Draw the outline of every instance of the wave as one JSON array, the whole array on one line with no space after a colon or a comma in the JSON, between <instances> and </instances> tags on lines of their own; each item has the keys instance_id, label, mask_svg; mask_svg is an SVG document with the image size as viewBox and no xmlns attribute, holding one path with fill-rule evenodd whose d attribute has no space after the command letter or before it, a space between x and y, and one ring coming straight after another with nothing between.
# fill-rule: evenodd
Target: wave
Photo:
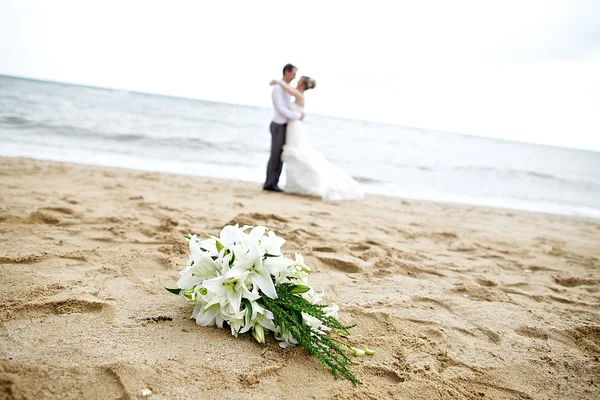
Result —
<instances>
[{"instance_id":1,"label":"wave","mask_svg":"<svg viewBox=\"0 0 600 400\"><path fill-rule=\"evenodd\" d=\"M469 173L470 172L476 173L491 174L495 175L495 177L502 176L509 178L520 177L526 177L545 180L549 181L553 181L564 184L571 184L575 183L593 185L598 185L598 183L590 181L568 179L547 173L529 170L522 170L509 168L505 169L486 166L480 166L475 165L471 166L454 166L449 168L450 170ZM413 164L395 164L393 166L404 169L415 169L426 172L433 172L449 169L445 167L436 167Z\"/></svg>"},{"instance_id":2,"label":"wave","mask_svg":"<svg viewBox=\"0 0 600 400\"><path fill-rule=\"evenodd\" d=\"M397 163L392 163L393 167L405 170L416 170L427 173L436 174L441 173L454 172L465 177L471 174L477 175L477 179L482 179L487 180L492 179L502 181L511 181L524 180L532 182L537 180L541 184L547 185L553 183L577 188L585 190L600 190L600 182L587 179L556 176L550 173L536 171L532 170L509 168L499 168L491 166L472 165L466 166L447 166L441 165L431 166L415 164Z\"/></svg>"},{"instance_id":3,"label":"wave","mask_svg":"<svg viewBox=\"0 0 600 400\"><path fill-rule=\"evenodd\" d=\"M352 176L353 179L360 183L369 184L376 184L387 183L386 181L374 178L361 176Z\"/></svg>"},{"instance_id":4,"label":"wave","mask_svg":"<svg viewBox=\"0 0 600 400\"><path fill-rule=\"evenodd\" d=\"M400 168L415 169L422 171L429 172L434 170L434 168L429 166L414 164L395 164L395 166Z\"/></svg>"},{"instance_id":5,"label":"wave","mask_svg":"<svg viewBox=\"0 0 600 400\"><path fill-rule=\"evenodd\" d=\"M19 126L13 125L12 129L24 130L26 133L18 135L8 140L15 141L23 141L26 135L31 135L31 139L38 138L43 139L47 142L53 138L64 142L66 147L78 147L81 141L87 141L90 146L97 144L111 144L129 149L133 146L139 149L169 149L178 153L191 149L196 150L217 150L225 152L233 152L237 154L266 151L264 142L255 141L248 143L235 139L224 139L222 135L211 134L209 139L200 135L196 136L179 135L175 133L171 136L164 135L157 137L141 132L137 133L116 133L104 132L78 126L68 125L49 125L36 123L26 120Z\"/></svg>"},{"instance_id":6,"label":"wave","mask_svg":"<svg viewBox=\"0 0 600 400\"><path fill-rule=\"evenodd\" d=\"M554 181L566 184L570 184L574 181L546 173L538 172L539 171L526 170L510 169L512 168L503 169L485 166L456 166L451 169L466 172L470 172L485 173L499 175L503 175L509 177L515 177L522 176L529 177L551 181Z\"/></svg>"},{"instance_id":7,"label":"wave","mask_svg":"<svg viewBox=\"0 0 600 400\"><path fill-rule=\"evenodd\" d=\"M170 137L153 137L140 133L125 134L105 133L77 128L65 129L65 127L53 127L52 131L59 136L76 138L80 138L84 137L92 139L97 139L104 142L111 141L124 144L129 143L142 146L155 147L164 147L199 148L212 148L223 147L224 143L219 144L197 137L180 137L176 136Z\"/></svg>"},{"instance_id":8,"label":"wave","mask_svg":"<svg viewBox=\"0 0 600 400\"><path fill-rule=\"evenodd\" d=\"M89 94L96 96L96 95L111 96L116 96L120 97L129 95L132 93L131 92L124 90L115 89L103 88L86 88L82 90Z\"/></svg>"},{"instance_id":9,"label":"wave","mask_svg":"<svg viewBox=\"0 0 600 400\"><path fill-rule=\"evenodd\" d=\"M24 117L20 116L10 116L10 115L3 118L2 122L5 123L9 125L15 125L19 126L27 124L31 122L31 121Z\"/></svg>"}]
</instances>

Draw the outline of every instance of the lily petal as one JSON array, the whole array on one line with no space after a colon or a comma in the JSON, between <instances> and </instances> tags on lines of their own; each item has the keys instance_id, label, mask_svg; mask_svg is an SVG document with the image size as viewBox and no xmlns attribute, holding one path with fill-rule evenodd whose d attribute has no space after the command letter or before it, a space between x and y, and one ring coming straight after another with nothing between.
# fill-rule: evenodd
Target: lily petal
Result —
<instances>
[{"instance_id":1,"label":"lily petal","mask_svg":"<svg viewBox=\"0 0 600 400\"><path fill-rule=\"evenodd\" d=\"M210 326L214 325L214 320L219 310L219 306L212 306L207 309L205 308L202 312L198 314L196 318L196 322L198 325L205 326Z\"/></svg>"},{"instance_id":2,"label":"lily petal","mask_svg":"<svg viewBox=\"0 0 600 400\"><path fill-rule=\"evenodd\" d=\"M278 297L273 283L271 279L270 275L265 269L261 269L263 270L257 271L251 275L251 277L253 284L257 285L260 290L267 296L273 299L277 299Z\"/></svg>"}]
</instances>

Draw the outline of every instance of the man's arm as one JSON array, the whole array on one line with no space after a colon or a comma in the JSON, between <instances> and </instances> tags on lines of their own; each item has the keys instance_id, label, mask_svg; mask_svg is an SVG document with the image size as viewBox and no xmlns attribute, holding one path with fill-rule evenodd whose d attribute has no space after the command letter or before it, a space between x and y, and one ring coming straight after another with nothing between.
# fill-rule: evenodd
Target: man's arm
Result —
<instances>
[{"instance_id":1,"label":"man's arm","mask_svg":"<svg viewBox=\"0 0 600 400\"><path fill-rule=\"evenodd\" d=\"M303 118L303 114L295 111L291 110L288 105L289 103L285 97L286 95L282 87L278 85L273 88L273 105L277 112L282 114L290 120L297 120Z\"/></svg>"}]
</instances>

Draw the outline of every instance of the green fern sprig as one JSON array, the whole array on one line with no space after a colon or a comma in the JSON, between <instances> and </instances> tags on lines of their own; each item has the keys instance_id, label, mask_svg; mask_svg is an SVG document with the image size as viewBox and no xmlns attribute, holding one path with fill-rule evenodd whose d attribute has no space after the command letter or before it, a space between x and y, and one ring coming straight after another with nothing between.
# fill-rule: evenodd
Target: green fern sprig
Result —
<instances>
[{"instance_id":1,"label":"green fern sprig","mask_svg":"<svg viewBox=\"0 0 600 400\"><path fill-rule=\"evenodd\" d=\"M301 315L302 311L319 319L327 326L347 334L349 329L356 325L345 326L335 318L325 316L324 305L311 304L310 302L298 295L289 292L296 286L291 284L284 284L276 287L278 298L274 300L264 295L260 300L266 308L273 313L275 325L283 327L288 330L301 346L318 359L325 368L329 367L336 378L341 375L347 378L355 385L359 383L358 379L348 368L348 364L355 364L341 346L350 347L338 339L317 333L313 328L303 324Z\"/></svg>"}]
</instances>

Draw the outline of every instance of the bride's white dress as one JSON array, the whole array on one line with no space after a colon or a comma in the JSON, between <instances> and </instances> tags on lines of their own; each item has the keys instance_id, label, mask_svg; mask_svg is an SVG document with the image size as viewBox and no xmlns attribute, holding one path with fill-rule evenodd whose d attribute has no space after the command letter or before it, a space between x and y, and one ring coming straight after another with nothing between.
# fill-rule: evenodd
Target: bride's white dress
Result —
<instances>
[{"instance_id":1,"label":"bride's white dress","mask_svg":"<svg viewBox=\"0 0 600 400\"><path fill-rule=\"evenodd\" d=\"M362 199L364 192L358 183L349 175L329 162L326 158L309 144L304 131L304 125L301 120L288 121L286 132L286 140L281 157L286 169L286 179L285 192L295 194L318 196L330 201ZM300 113L304 110L293 102L292 107Z\"/></svg>"}]
</instances>

